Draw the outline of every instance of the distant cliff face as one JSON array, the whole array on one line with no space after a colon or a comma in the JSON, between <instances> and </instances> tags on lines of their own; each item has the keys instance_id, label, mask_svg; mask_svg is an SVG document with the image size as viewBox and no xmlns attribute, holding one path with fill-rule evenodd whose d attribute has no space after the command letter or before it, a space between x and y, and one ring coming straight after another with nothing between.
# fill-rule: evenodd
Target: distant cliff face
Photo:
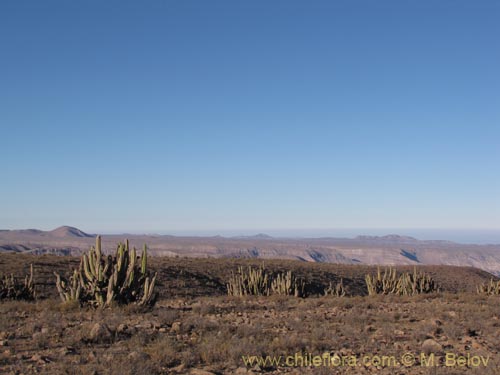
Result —
<instances>
[{"instance_id":1,"label":"distant cliff face","mask_svg":"<svg viewBox=\"0 0 500 375\"><path fill-rule=\"evenodd\" d=\"M386 236L360 236L351 239L341 238L274 238L264 234L253 236L244 236L228 238L219 236L209 237L183 237L151 235L103 235L103 243L105 251L114 251L115 245L126 237L138 248L147 243L151 255L164 256L212 257L228 257L273 259L293 259L310 262L382 265L444 265L469 266L481 269L500 276L500 245L467 245L444 241L421 241L412 237L391 234ZM78 255L87 250L94 242L95 235L88 234L74 227L64 226L51 231L42 231L34 229L24 230L0 230L0 251L29 252L37 254L52 253L60 255Z\"/></svg>"}]
</instances>

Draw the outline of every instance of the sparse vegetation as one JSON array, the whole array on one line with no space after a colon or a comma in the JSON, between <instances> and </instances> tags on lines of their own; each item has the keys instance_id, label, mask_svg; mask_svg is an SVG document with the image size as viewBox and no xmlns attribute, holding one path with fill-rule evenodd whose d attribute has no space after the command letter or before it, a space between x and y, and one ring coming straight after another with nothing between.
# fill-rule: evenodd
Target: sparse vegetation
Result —
<instances>
[{"instance_id":1,"label":"sparse vegetation","mask_svg":"<svg viewBox=\"0 0 500 375\"><path fill-rule=\"evenodd\" d=\"M142 306L151 306L155 303L157 295L153 293L157 275L151 276L147 268L147 249L145 245L140 259L137 257L135 248L130 249L128 241L118 244L115 256L106 256L102 253L101 244L101 237L97 235L95 247L91 247L89 253L82 255L79 269L74 271L69 280L64 279L56 272L56 285L62 302L71 302L78 301L83 304L89 304L96 307L109 307L115 304L128 304L132 303Z\"/></svg>"},{"instance_id":2,"label":"sparse vegetation","mask_svg":"<svg viewBox=\"0 0 500 375\"><path fill-rule=\"evenodd\" d=\"M227 289L228 295L235 296L245 296L249 295L260 296L268 296L272 294L290 296L301 297L305 297L305 281L296 277L291 271L281 272L272 278L268 273L262 264L260 267L256 268L249 266L246 270L242 267L238 267L238 271L232 274L227 284Z\"/></svg>"},{"instance_id":3,"label":"sparse vegetation","mask_svg":"<svg viewBox=\"0 0 500 375\"><path fill-rule=\"evenodd\" d=\"M490 279L489 283L483 283L477 286L477 290L478 294L493 295L500 295L500 281L495 281L492 279Z\"/></svg>"},{"instance_id":4,"label":"sparse vegetation","mask_svg":"<svg viewBox=\"0 0 500 375\"><path fill-rule=\"evenodd\" d=\"M232 274L227 285L227 289L228 295L237 296L244 296L248 295L261 296L268 296L270 293L269 278L262 264L260 267L256 268L250 266L245 270L243 266L238 267L237 272Z\"/></svg>"},{"instance_id":5,"label":"sparse vegetation","mask_svg":"<svg viewBox=\"0 0 500 375\"><path fill-rule=\"evenodd\" d=\"M306 299L262 297L237 299L225 296L160 300L153 309L136 313L124 307L103 310L83 309L60 311L51 299L34 304L18 301L0 303L0 340L4 341L0 365L0 373L49 373L148 374L152 375L197 373L192 369L201 369L200 374L247 374L241 355L281 355L301 352L315 355L333 351L346 355L367 355L371 353L400 356L406 352L421 353L425 340L432 340L437 349L453 353L491 355L489 366L477 369L440 366L432 369L432 374L498 374L498 305L495 299L470 293L466 294L443 294L438 299L429 294L403 297L396 295L342 298L310 298ZM413 367L381 368L357 367L355 374L425 374L417 361ZM258 373L275 374L293 373L289 367L265 366ZM302 374L334 373L331 368L319 369L303 367L296 369Z\"/></svg>"},{"instance_id":6,"label":"sparse vegetation","mask_svg":"<svg viewBox=\"0 0 500 375\"><path fill-rule=\"evenodd\" d=\"M326 289L325 288L324 295L327 296L342 297L346 296L346 290L343 284L343 279L341 278L339 282L334 285L331 281Z\"/></svg>"},{"instance_id":7,"label":"sparse vegetation","mask_svg":"<svg viewBox=\"0 0 500 375\"><path fill-rule=\"evenodd\" d=\"M278 273L276 277L272 279L271 285L271 289L274 294L281 295L293 296L298 297L305 297L305 281L301 279L298 279L290 270L284 273Z\"/></svg>"},{"instance_id":8,"label":"sparse vegetation","mask_svg":"<svg viewBox=\"0 0 500 375\"><path fill-rule=\"evenodd\" d=\"M11 273L9 276L5 275L0 277L0 300L8 299L15 300L35 300L36 294L34 282L33 277L33 265L30 265L30 274L26 275L22 283Z\"/></svg>"},{"instance_id":9,"label":"sparse vegetation","mask_svg":"<svg viewBox=\"0 0 500 375\"><path fill-rule=\"evenodd\" d=\"M76 290L80 282L79 258L9 254L0 254L0 271L10 270L21 275L27 264L33 263L36 271L37 288L41 286L37 303L18 301L3 301L0 306L0 373L111 374L201 374L212 375L264 373L269 374L320 374L343 373L344 368L322 368L302 367L294 369L272 365L254 367L244 365L241 355L277 355L301 353L321 354L327 352L360 356L373 353L399 356L406 352L421 353L429 339L436 350L487 355L491 357L489 367L480 367L476 373L496 375L499 369L498 304L496 298L476 294L476 284L488 282L490 275L471 269L448 267L418 267L418 271L445 286L444 293L421 294L404 296L395 294L367 296L365 275L377 272L374 267L267 260L265 269L260 260L236 259L206 259L150 258L147 266L158 272L157 290L161 294L157 304L146 310L135 304L112 304L114 309L94 309L92 303L83 303L83 309L78 301L62 304L53 303L59 298L54 283L53 271L63 274L72 269L65 288ZM252 270L262 277L266 274L269 292L250 298L227 296L226 282L234 269L247 273ZM270 284L279 276L281 280L306 280L305 289L309 298L305 299L274 293ZM418 362L414 366L394 368L356 367L356 374L420 374L424 370ZM440 366L431 369L435 375L475 373L470 367L463 368ZM398 274L415 273L410 267L398 267ZM325 294L343 296L343 289L350 298L321 298ZM453 288L471 287L468 291Z\"/></svg>"},{"instance_id":10,"label":"sparse vegetation","mask_svg":"<svg viewBox=\"0 0 500 375\"><path fill-rule=\"evenodd\" d=\"M405 272L398 276L395 268L390 267L385 269L383 273L381 271L378 267L376 275L366 275L365 279L368 292L369 295L383 294L408 295L425 294L440 291L432 277L422 272L417 271L415 266L413 273Z\"/></svg>"}]
</instances>

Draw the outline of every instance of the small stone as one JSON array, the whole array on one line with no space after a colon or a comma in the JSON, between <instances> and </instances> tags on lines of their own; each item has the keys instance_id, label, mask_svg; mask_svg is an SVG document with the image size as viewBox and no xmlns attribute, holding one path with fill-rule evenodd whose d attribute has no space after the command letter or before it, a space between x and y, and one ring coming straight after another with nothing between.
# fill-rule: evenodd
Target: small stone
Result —
<instances>
[{"instance_id":1,"label":"small stone","mask_svg":"<svg viewBox=\"0 0 500 375\"><path fill-rule=\"evenodd\" d=\"M189 374L192 375L216 375L215 373L208 371L200 369L192 369Z\"/></svg>"},{"instance_id":2,"label":"small stone","mask_svg":"<svg viewBox=\"0 0 500 375\"><path fill-rule=\"evenodd\" d=\"M422 345L422 351L427 354L431 354L432 353L434 354L440 352L442 349L442 345L440 344L436 341L432 339L428 339L424 341Z\"/></svg>"},{"instance_id":3,"label":"small stone","mask_svg":"<svg viewBox=\"0 0 500 375\"><path fill-rule=\"evenodd\" d=\"M32 361L37 362L37 364L41 365L50 362L50 361L48 358L48 357L41 356L40 354L34 354L31 358Z\"/></svg>"},{"instance_id":4,"label":"small stone","mask_svg":"<svg viewBox=\"0 0 500 375\"><path fill-rule=\"evenodd\" d=\"M181 365L176 366L170 369L174 372L180 373L184 373L185 371L185 365L183 364L179 364Z\"/></svg>"},{"instance_id":5,"label":"small stone","mask_svg":"<svg viewBox=\"0 0 500 375\"><path fill-rule=\"evenodd\" d=\"M138 362L142 361L146 361L150 359L150 357L147 353L140 351L133 351L127 355L127 358L132 361Z\"/></svg>"},{"instance_id":6,"label":"small stone","mask_svg":"<svg viewBox=\"0 0 500 375\"><path fill-rule=\"evenodd\" d=\"M128 330L128 326L126 324L122 323L118 325L116 332L119 333L124 333Z\"/></svg>"},{"instance_id":7,"label":"small stone","mask_svg":"<svg viewBox=\"0 0 500 375\"><path fill-rule=\"evenodd\" d=\"M96 353L92 351L90 352L89 353L87 357L88 361L92 362L96 360L97 358Z\"/></svg>"},{"instance_id":8,"label":"small stone","mask_svg":"<svg viewBox=\"0 0 500 375\"><path fill-rule=\"evenodd\" d=\"M368 332L374 332L376 331L376 327L375 329L372 325L368 325L365 327L365 331Z\"/></svg>"},{"instance_id":9,"label":"small stone","mask_svg":"<svg viewBox=\"0 0 500 375\"><path fill-rule=\"evenodd\" d=\"M63 347L59 349L59 353L64 356L65 355L74 354L76 352L74 348L72 347Z\"/></svg>"},{"instance_id":10,"label":"small stone","mask_svg":"<svg viewBox=\"0 0 500 375\"><path fill-rule=\"evenodd\" d=\"M181 330L181 322L174 322L171 327L170 332L175 333L179 333Z\"/></svg>"},{"instance_id":11,"label":"small stone","mask_svg":"<svg viewBox=\"0 0 500 375\"><path fill-rule=\"evenodd\" d=\"M113 337L112 333L107 325L102 323L96 323L92 328L89 335L89 340L93 342L98 343L108 342L112 341L112 337Z\"/></svg>"},{"instance_id":12,"label":"small stone","mask_svg":"<svg viewBox=\"0 0 500 375\"><path fill-rule=\"evenodd\" d=\"M138 329L141 330L146 329L150 329L154 327L154 325L153 323L149 321L144 321L146 322L142 322L134 326Z\"/></svg>"}]
</instances>

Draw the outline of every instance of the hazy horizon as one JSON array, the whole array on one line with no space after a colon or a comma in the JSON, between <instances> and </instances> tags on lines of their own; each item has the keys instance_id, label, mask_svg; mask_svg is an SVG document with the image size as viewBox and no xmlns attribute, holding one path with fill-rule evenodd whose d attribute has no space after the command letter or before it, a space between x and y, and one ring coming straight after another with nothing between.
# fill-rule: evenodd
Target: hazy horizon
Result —
<instances>
[{"instance_id":1,"label":"hazy horizon","mask_svg":"<svg viewBox=\"0 0 500 375\"><path fill-rule=\"evenodd\" d=\"M442 228L438 229L434 228L337 228L281 229L264 228L258 229L232 229L210 230L163 230L157 231L139 230L114 230L112 231L89 229L82 227L71 226L90 234L113 235L131 234L134 235L161 235L207 237L220 236L225 237L254 236L262 234L271 236L277 238L319 238L323 237L342 238L354 238L358 236L380 236L391 235L408 236L413 237L419 240L440 240L449 241L466 244L500 244L500 229L462 229ZM59 227L52 227L0 228L0 230L19 230L34 229L48 231L54 230Z\"/></svg>"}]
</instances>

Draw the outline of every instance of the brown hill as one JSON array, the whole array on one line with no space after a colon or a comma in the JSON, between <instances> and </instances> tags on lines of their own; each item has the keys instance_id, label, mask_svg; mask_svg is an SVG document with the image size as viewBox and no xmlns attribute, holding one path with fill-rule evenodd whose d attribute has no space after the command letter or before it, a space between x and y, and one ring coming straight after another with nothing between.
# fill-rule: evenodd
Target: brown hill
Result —
<instances>
[{"instance_id":1,"label":"brown hill","mask_svg":"<svg viewBox=\"0 0 500 375\"><path fill-rule=\"evenodd\" d=\"M321 295L330 282L336 283L342 278L348 290L350 295L361 296L366 294L365 275L377 273L377 266L306 262L294 260L267 259L264 261L260 259L163 257L152 257L149 262L153 270L158 271L158 284L161 297L179 297L216 296L226 294L226 285L232 273L236 271L239 266L257 266L264 265L267 270L273 273L291 270L298 276L306 280L309 295ZM38 286L40 296L49 297L56 297L54 271L69 276L72 269L79 266L80 258L71 256L37 255L22 253L0 253L0 274L6 274L25 275L29 270L29 265L33 263L35 271L35 280ZM430 274L438 284L443 292L475 292L477 285L490 280L492 275L484 271L470 267L442 266L415 266L420 270ZM414 266L396 266L398 271L412 271Z\"/></svg>"},{"instance_id":2,"label":"brown hill","mask_svg":"<svg viewBox=\"0 0 500 375\"><path fill-rule=\"evenodd\" d=\"M74 227L68 226L61 226L47 233L51 236L60 238L73 237L84 238L88 238L95 237L82 231Z\"/></svg>"}]
</instances>

